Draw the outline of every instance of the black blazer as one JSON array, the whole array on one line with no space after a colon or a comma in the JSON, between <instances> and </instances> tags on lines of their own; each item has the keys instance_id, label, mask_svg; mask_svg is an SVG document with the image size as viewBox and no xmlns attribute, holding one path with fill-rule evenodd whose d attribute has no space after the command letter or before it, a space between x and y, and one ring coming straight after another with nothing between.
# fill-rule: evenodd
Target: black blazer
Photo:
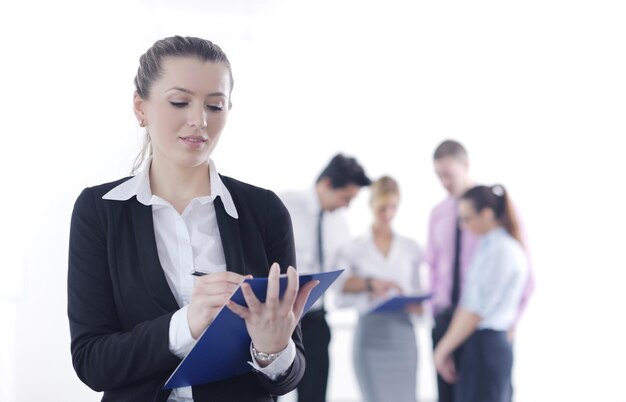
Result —
<instances>
[{"instance_id":1,"label":"black blazer","mask_svg":"<svg viewBox=\"0 0 626 402\"><path fill-rule=\"evenodd\" d=\"M85 189L76 200L71 220L68 281L68 312L71 336L71 351L74 368L81 380L95 391L104 391L103 401L166 401L170 391L161 391L163 385L181 360L169 352L169 325L171 317L179 308L167 282L158 258L151 207L141 204L133 197L126 201L103 200L102 196L128 178L117 181ZM228 270L257 277L267 276L271 263L278 262L284 272L289 265L296 266L293 234L289 212L273 192L221 176L233 199L239 216L236 220L227 214L219 196L214 203ZM223 381L193 387L194 402L272 401L271 395L282 395L294 389L304 374L305 361L299 325L292 336L297 350L295 361L285 375L273 382L257 371Z\"/></svg>"}]
</instances>

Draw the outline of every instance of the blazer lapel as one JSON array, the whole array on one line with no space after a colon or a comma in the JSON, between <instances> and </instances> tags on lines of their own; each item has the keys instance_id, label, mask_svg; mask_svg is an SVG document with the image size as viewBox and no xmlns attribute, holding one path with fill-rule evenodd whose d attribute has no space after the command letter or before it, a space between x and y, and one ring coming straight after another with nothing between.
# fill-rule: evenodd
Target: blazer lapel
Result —
<instances>
[{"instance_id":1,"label":"blazer lapel","mask_svg":"<svg viewBox=\"0 0 626 402\"><path fill-rule=\"evenodd\" d=\"M168 312L176 310L180 308L168 284L162 267L159 259L155 236L153 219L151 206L144 205L131 198L133 226L139 260L138 258L140 271L154 302L161 308Z\"/></svg>"},{"instance_id":2,"label":"blazer lapel","mask_svg":"<svg viewBox=\"0 0 626 402\"><path fill-rule=\"evenodd\" d=\"M244 260L242 240L238 220L227 214L220 196L214 200L214 205L221 239L224 252L227 270L238 273L243 275L247 274Z\"/></svg>"}]
</instances>

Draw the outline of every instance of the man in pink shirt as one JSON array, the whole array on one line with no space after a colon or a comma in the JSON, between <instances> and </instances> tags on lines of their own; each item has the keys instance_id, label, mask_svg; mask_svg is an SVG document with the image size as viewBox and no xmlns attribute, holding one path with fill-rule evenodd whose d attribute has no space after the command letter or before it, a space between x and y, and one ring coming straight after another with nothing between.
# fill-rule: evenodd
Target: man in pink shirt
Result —
<instances>
[{"instance_id":1,"label":"man in pink shirt","mask_svg":"<svg viewBox=\"0 0 626 402\"><path fill-rule=\"evenodd\" d=\"M452 140L446 140L437 147L434 154L434 169L441 183L450 196L434 207L430 216L426 259L430 267L431 290L434 294L432 300L432 304L435 323L432 334L434 348L446 332L463 288L465 274L469 266L478 242L476 236L466 230L460 230L458 222L457 204L460 196L475 185L469 174L469 161L467 152L461 144ZM437 378L439 398L439 402L454 402L454 384L447 383L439 374ZM534 287L532 270L519 308L518 320L526 306ZM456 353L455 359L460 359L460 353ZM509 333L512 337L513 327Z\"/></svg>"}]
</instances>

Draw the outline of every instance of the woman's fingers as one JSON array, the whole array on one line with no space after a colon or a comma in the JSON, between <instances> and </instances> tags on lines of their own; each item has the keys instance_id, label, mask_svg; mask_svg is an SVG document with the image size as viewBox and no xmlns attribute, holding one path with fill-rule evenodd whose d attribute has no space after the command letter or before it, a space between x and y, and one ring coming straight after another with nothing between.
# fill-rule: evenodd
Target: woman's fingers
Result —
<instances>
[{"instance_id":1,"label":"woman's fingers","mask_svg":"<svg viewBox=\"0 0 626 402\"><path fill-rule=\"evenodd\" d=\"M294 303L293 307L293 311L297 322L301 318L307 300L313 288L317 286L321 282L318 280L310 281L305 284L300 290Z\"/></svg>"},{"instance_id":2,"label":"woman's fingers","mask_svg":"<svg viewBox=\"0 0 626 402\"><path fill-rule=\"evenodd\" d=\"M196 284L206 305L214 307L221 307L225 303L232 312L245 319L255 316L259 318L264 316L272 320L278 317L286 317L293 312L296 321L300 319L307 301L313 288L319 284L318 280L310 281L300 289L298 273L291 265L287 270L287 285L282 300L280 300L280 266L275 262L270 268L268 279L266 299L264 304L259 300L248 283L241 283L246 277L228 272L215 273L201 277L199 283ZM247 308L231 301L230 297L240 285Z\"/></svg>"},{"instance_id":3,"label":"woman's fingers","mask_svg":"<svg viewBox=\"0 0 626 402\"><path fill-rule=\"evenodd\" d=\"M252 314L260 314L263 307L261 302L258 299L254 293L251 287L248 283L243 283L241 286L242 292L248 308Z\"/></svg>"},{"instance_id":4,"label":"woman's fingers","mask_svg":"<svg viewBox=\"0 0 626 402\"><path fill-rule=\"evenodd\" d=\"M266 300L265 302L268 308L273 309L277 309L279 305L280 278L280 268L277 263L273 263L270 269L267 286Z\"/></svg>"},{"instance_id":5,"label":"woman's fingers","mask_svg":"<svg viewBox=\"0 0 626 402\"><path fill-rule=\"evenodd\" d=\"M400 295L404 294L403 293L403 290L401 286L395 283L393 284L394 290L395 288Z\"/></svg>"},{"instance_id":6,"label":"woman's fingers","mask_svg":"<svg viewBox=\"0 0 626 402\"><path fill-rule=\"evenodd\" d=\"M240 284L245 278L244 276L231 272L220 272L216 273L212 273L198 278L197 277L193 292L193 296L197 297L214 296L221 296L225 294L231 295L238 288Z\"/></svg>"},{"instance_id":7,"label":"woman's fingers","mask_svg":"<svg viewBox=\"0 0 626 402\"><path fill-rule=\"evenodd\" d=\"M222 294L210 295L200 295L197 297L197 301L209 308L215 308L223 306L230 298L232 293L220 293Z\"/></svg>"},{"instance_id":8,"label":"woman's fingers","mask_svg":"<svg viewBox=\"0 0 626 402\"><path fill-rule=\"evenodd\" d=\"M448 356L437 365L437 369L439 373L446 382L451 383L456 382L456 368L453 360L451 356Z\"/></svg>"},{"instance_id":9,"label":"woman's fingers","mask_svg":"<svg viewBox=\"0 0 626 402\"><path fill-rule=\"evenodd\" d=\"M414 304L410 304L406 307L406 311L410 313L419 315L423 314L423 308L422 304L412 303Z\"/></svg>"},{"instance_id":10,"label":"woman's fingers","mask_svg":"<svg viewBox=\"0 0 626 402\"><path fill-rule=\"evenodd\" d=\"M456 366L453 359L451 357L450 360L450 380L453 384L454 383L457 381L457 377Z\"/></svg>"},{"instance_id":11,"label":"woman's fingers","mask_svg":"<svg viewBox=\"0 0 626 402\"><path fill-rule=\"evenodd\" d=\"M242 306L236 303L231 300L229 300L226 305L231 311L245 320L250 316L250 312L249 309Z\"/></svg>"},{"instance_id":12,"label":"woman's fingers","mask_svg":"<svg viewBox=\"0 0 626 402\"><path fill-rule=\"evenodd\" d=\"M227 271L208 274L196 279L189 306L188 313L188 320L193 339L197 339L201 333L213 320L220 310L228 301L240 284L246 277L236 273ZM245 311L237 311L245 316Z\"/></svg>"},{"instance_id":13,"label":"woman's fingers","mask_svg":"<svg viewBox=\"0 0 626 402\"><path fill-rule=\"evenodd\" d=\"M235 314L244 319L247 330L255 346L260 350L267 351L282 350L288 342L303 313L307 301L313 288L319 284L318 280L311 281L299 288L299 278L295 269L291 266L287 270L287 282L282 301L280 295L280 268L277 264L273 264L269 271L266 297L264 304L255 296L249 284L244 282L241 286L243 295L248 307L235 303L231 300L226 302L227 307Z\"/></svg>"},{"instance_id":14,"label":"woman's fingers","mask_svg":"<svg viewBox=\"0 0 626 402\"><path fill-rule=\"evenodd\" d=\"M228 282L214 282L212 283L207 283L197 284L195 291L202 294L209 295L218 295L226 293L231 295L239 287L239 283L236 284Z\"/></svg>"},{"instance_id":15,"label":"woman's fingers","mask_svg":"<svg viewBox=\"0 0 626 402\"><path fill-rule=\"evenodd\" d=\"M292 309L295 301L298 294L299 286L299 279L296 271L291 265L287 270L287 286L283 297L282 306L282 311L283 315L287 315Z\"/></svg>"},{"instance_id":16,"label":"woman's fingers","mask_svg":"<svg viewBox=\"0 0 626 402\"><path fill-rule=\"evenodd\" d=\"M446 376L442 375L444 378L448 383L455 383L456 381L456 372L453 361L445 365L445 375Z\"/></svg>"}]
</instances>

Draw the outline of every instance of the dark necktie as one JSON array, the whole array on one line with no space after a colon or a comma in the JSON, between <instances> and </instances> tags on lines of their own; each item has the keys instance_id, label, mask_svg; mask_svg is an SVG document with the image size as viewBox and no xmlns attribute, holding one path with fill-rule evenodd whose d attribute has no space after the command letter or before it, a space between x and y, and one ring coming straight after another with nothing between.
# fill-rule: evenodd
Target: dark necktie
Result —
<instances>
[{"instance_id":1,"label":"dark necktie","mask_svg":"<svg viewBox=\"0 0 626 402\"><path fill-rule=\"evenodd\" d=\"M324 259L323 240L322 233L323 231L322 226L324 209L321 209L318 215L317 234L318 259L320 268L320 272L324 272Z\"/></svg>"},{"instance_id":2,"label":"dark necktie","mask_svg":"<svg viewBox=\"0 0 626 402\"><path fill-rule=\"evenodd\" d=\"M323 215L324 211L323 209L319 212L318 216L317 235L318 259L320 270L320 272L324 272L324 261L323 240L323 235L322 237L323 229L322 225L323 221ZM321 301L321 312L325 312L324 302L324 298L322 294Z\"/></svg>"},{"instance_id":3,"label":"dark necktie","mask_svg":"<svg viewBox=\"0 0 626 402\"><path fill-rule=\"evenodd\" d=\"M460 293L460 261L461 239L461 232L459 220L457 218L455 225L456 226L455 233L455 246L453 268L453 278L451 296L451 300L452 308L455 309L459 301Z\"/></svg>"}]
</instances>

